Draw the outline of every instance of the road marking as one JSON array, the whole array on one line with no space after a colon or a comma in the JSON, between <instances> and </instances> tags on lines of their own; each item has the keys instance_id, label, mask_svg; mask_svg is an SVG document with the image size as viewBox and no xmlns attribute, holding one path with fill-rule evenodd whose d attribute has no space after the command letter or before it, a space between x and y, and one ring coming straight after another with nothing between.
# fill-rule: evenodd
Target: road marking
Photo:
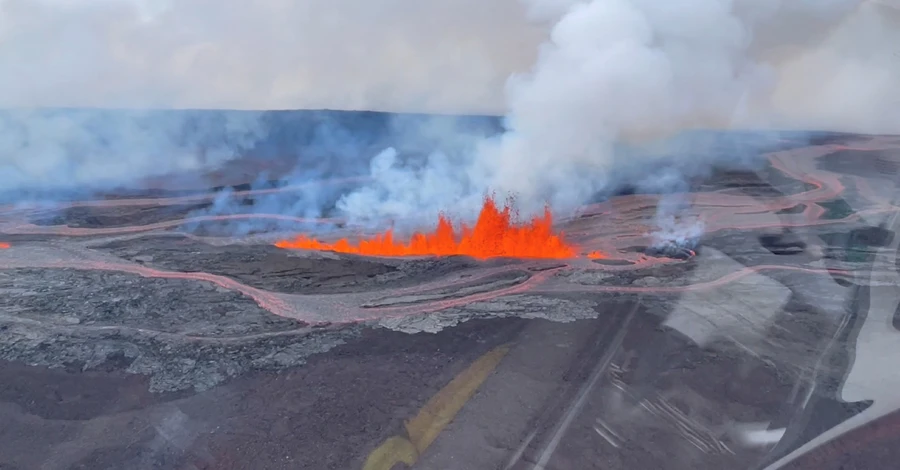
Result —
<instances>
[{"instance_id":1,"label":"road marking","mask_svg":"<svg viewBox=\"0 0 900 470\"><path fill-rule=\"evenodd\" d=\"M387 439L384 443L369 454L364 466L364 470L391 470L396 464L403 463L411 467L418 458L418 452L414 445L406 438L398 436L394 436Z\"/></svg>"},{"instance_id":2,"label":"road marking","mask_svg":"<svg viewBox=\"0 0 900 470\"><path fill-rule=\"evenodd\" d=\"M510 348L508 344L496 348L485 354L475 361L466 369L455 377L426 403L413 418L405 422L406 436L392 436L368 455L362 470L391 470L396 464L403 463L411 467L423 452L428 448L499 364Z\"/></svg>"}]
</instances>

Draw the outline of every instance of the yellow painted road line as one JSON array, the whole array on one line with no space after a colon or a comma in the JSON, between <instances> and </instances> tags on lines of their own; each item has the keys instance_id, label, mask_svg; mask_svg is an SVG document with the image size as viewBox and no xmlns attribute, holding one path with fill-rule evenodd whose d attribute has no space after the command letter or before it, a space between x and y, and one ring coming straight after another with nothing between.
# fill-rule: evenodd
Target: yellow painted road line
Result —
<instances>
[{"instance_id":1,"label":"yellow painted road line","mask_svg":"<svg viewBox=\"0 0 900 470\"><path fill-rule=\"evenodd\" d=\"M433 442L442 431L453 419L497 366L509 351L509 346L505 345L494 349L479 358L453 379L427 402L413 418L407 421L405 425L407 436L394 436L388 439L371 453L366 460L363 470L391 470L396 464L403 463L411 467L418 458Z\"/></svg>"},{"instance_id":2,"label":"yellow painted road line","mask_svg":"<svg viewBox=\"0 0 900 470\"><path fill-rule=\"evenodd\" d=\"M406 438L398 436L394 436L387 439L384 443L369 454L364 466L364 470L391 470L396 464L403 463L411 467L418 458L418 452L414 445Z\"/></svg>"}]
</instances>

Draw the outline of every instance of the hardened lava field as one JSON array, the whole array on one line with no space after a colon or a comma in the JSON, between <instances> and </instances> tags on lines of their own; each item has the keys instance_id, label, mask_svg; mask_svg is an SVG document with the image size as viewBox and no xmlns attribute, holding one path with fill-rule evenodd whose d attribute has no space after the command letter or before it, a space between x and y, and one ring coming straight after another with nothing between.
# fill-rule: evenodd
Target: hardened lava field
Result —
<instances>
[{"instance_id":1,"label":"hardened lava field","mask_svg":"<svg viewBox=\"0 0 900 470\"><path fill-rule=\"evenodd\" d=\"M263 190L240 186L229 192L173 193L161 190L43 206L0 206L0 358L13 385L0 389L1 418L33 433L49 426L62 434L72 420L116 432L104 449L72 443L60 461L104 468L104 462L139 461L158 434L136 436L128 430L132 419L151 429L172 425L204 451L185 452L161 443L153 455L204 460L245 459L228 449L248 441L269 458L287 453L298 462L313 458L270 446L291 441L320 442L297 429L328 429L366 446L373 437L334 417L372 397L406 403L425 403L421 383L444 383L490 347L514 347L521 331L565 331L574 338L594 331L580 326L625 321L628 304L641 303L640 325L671 314L687 302L693 315L717 315L718 321L741 326L733 335L756 354L794 375L825 346L820 339L831 328L808 306L830 304L828 315L839 315L840 294L855 285L873 250L888 243L893 233L873 228L866 217L896 212L877 180L866 174L842 174L829 154L853 152L863 160L876 148L879 162L896 160L896 138L845 136L835 141L789 144L766 155L768 166L756 172L723 172L696 184L676 225L703 222L703 236L687 240L654 226L659 194L627 194L584 207L573 215L545 214L519 221L512 209L488 199L482 217L468 226L439 214L417 234L363 231L338 219L318 220L264 212L256 198L290 197L293 187L273 185ZM778 332L764 341L752 339L774 327L745 320L745 309L768 311L774 301L784 301L794 313L772 318ZM369 422L393 427L394 414L365 407ZM217 215L213 201L236 199L245 210ZM213 437L211 429L234 429L257 436ZM5 452L21 463L45 452ZM333 468L346 468L351 455L336 452ZM542 355L526 362L536 367L556 350L536 348ZM347 389L354 377L367 380L366 390ZM133 438L145 443L139 452L128 444ZM729 349L716 357L729 361L736 353ZM26 448L27 442L17 438L6 444ZM298 420L293 426L268 412ZM59 437L53 445L82 441ZM322 413L300 412L312 405Z\"/></svg>"}]
</instances>

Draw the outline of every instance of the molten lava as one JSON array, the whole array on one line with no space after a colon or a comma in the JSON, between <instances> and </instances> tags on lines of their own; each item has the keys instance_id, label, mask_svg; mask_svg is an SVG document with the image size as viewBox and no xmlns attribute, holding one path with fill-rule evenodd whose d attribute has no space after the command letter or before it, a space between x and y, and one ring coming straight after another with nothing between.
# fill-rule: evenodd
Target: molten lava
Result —
<instances>
[{"instance_id":1,"label":"molten lava","mask_svg":"<svg viewBox=\"0 0 900 470\"><path fill-rule=\"evenodd\" d=\"M5 242L0 242L0 249L7 249L11 247L11 246L9 243Z\"/></svg>"},{"instance_id":2,"label":"molten lava","mask_svg":"<svg viewBox=\"0 0 900 470\"><path fill-rule=\"evenodd\" d=\"M563 234L554 234L552 228L552 214L548 207L542 217L536 217L526 224L517 224L513 219L513 211L508 203L501 210L492 198L486 198L476 223L471 227L463 225L457 231L445 215L439 215L437 226L431 233L414 233L407 242L396 241L391 230L367 240L362 240L355 244L345 239L332 243L325 243L303 235L291 240L283 240L276 243L279 248L323 250L374 256L386 256L465 255L481 259L498 257L566 259L576 257L576 248L566 243Z\"/></svg>"}]
</instances>

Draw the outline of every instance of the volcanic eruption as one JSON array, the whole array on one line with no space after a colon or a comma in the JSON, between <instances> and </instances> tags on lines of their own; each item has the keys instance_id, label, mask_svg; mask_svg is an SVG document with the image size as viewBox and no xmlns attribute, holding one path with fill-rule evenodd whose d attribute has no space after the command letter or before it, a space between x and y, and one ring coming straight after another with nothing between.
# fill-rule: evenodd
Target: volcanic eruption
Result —
<instances>
[{"instance_id":1,"label":"volcanic eruption","mask_svg":"<svg viewBox=\"0 0 900 470\"><path fill-rule=\"evenodd\" d=\"M479 259L502 257L563 259L577 257L577 247L567 242L562 232L556 234L553 230L553 218L550 208L546 207L542 216L537 216L525 223L518 223L510 201L500 208L493 197L486 197L474 227L462 224L456 229L445 214L439 214L436 228L428 233L416 232L405 242L396 240L391 229L369 239L364 239L354 243L345 238L333 243L326 243L304 235L299 236L292 240L280 240L275 245L281 248L294 249L323 250L373 256L437 256L464 255ZM600 257L600 253L591 253L590 258Z\"/></svg>"}]
</instances>

